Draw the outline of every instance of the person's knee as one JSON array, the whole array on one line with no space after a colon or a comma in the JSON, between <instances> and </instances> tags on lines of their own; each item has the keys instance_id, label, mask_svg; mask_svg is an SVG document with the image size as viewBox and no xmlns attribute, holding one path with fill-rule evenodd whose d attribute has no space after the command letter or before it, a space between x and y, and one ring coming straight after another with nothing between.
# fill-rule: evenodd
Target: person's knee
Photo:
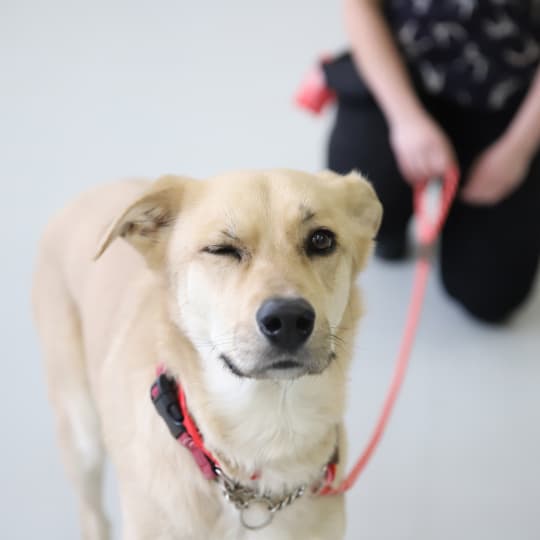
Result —
<instances>
[{"instance_id":1,"label":"person's knee","mask_svg":"<svg viewBox=\"0 0 540 540\"><path fill-rule=\"evenodd\" d=\"M500 324L506 322L511 316L524 302L527 298L531 288L530 284L518 288L514 286L510 291L508 283L503 286L495 286L487 280L479 283L478 280L468 279L466 275L452 276L442 271L442 282L447 293L464 307L467 312L480 321L492 324Z\"/></svg>"},{"instance_id":2,"label":"person's knee","mask_svg":"<svg viewBox=\"0 0 540 540\"><path fill-rule=\"evenodd\" d=\"M463 297L461 298L455 297L467 311L471 315L476 319L488 324L502 324L506 322L520 305L522 301L518 302L505 300L502 301L485 296L478 295L471 297Z\"/></svg>"}]
</instances>

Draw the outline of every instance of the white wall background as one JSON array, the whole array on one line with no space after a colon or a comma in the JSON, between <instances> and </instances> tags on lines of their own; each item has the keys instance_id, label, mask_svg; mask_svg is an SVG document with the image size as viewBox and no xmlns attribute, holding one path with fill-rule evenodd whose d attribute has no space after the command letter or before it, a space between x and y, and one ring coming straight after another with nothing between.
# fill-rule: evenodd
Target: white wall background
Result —
<instances>
[{"instance_id":1,"label":"white wall background","mask_svg":"<svg viewBox=\"0 0 540 540\"><path fill-rule=\"evenodd\" d=\"M59 540L77 538L77 510L56 449L38 349L29 314L29 285L36 242L47 217L75 194L98 182L134 174L154 176L167 171L202 176L233 168L284 166L315 170L324 163L324 141L329 119L316 120L294 109L291 97L299 80L319 52L339 50L344 44L338 3L329 0L194 2L179 0L132 1L0 0L0 176L2 245L0 318L3 385L0 401L0 539L25 540L38 537ZM475 324L444 297L433 279L410 374L382 448L349 499L349 540L391 540L538 540L540 536L540 353L540 297L539 293L510 327L498 331ZM358 342L358 359L352 375L349 418L352 454L359 450L383 398L402 326L411 273L410 264L389 267L374 263L362 280L369 308ZM106 490L112 512L118 511L111 479ZM120 520L114 519L118 538Z\"/></svg>"}]
</instances>

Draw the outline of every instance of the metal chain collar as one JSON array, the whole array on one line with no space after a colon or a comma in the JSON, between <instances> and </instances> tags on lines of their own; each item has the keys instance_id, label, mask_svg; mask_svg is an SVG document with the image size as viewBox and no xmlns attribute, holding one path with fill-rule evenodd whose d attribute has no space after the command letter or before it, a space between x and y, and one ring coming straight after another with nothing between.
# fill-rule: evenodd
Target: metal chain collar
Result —
<instances>
[{"instance_id":1,"label":"metal chain collar","mask_svg":"<svg viewBox=\"0 0 540 540\"><path fill-rule=\"evenodd\" d=\"M252 530L262 529L271 523L274 517L275 513L290 505L305 494L308 484L303 484L279 498L275 498L267 494L260 494L254 489L243 485L230 478L221 468L215 467L215 472L217 477L217 481L221 488L224 498L235 506L240 511L240 521L245 528ZM314 483L312 487L315 492L319 489L323 482L326 472L326 467L322 471L321 478ZM261 516L249 516L257 507Z\"/></svg>"}]
</instances>

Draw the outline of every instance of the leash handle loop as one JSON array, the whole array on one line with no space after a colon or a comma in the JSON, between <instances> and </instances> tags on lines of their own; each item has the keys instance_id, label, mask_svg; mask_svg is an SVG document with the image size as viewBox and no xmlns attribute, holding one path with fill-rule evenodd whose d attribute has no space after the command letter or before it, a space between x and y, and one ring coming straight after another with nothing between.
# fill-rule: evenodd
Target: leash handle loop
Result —
<instances>
[{"instance_id":1,"label":"leash handle loop","mask_svg":"<svg viewBox=\"0 0 540 540\"><path fill-rule=\"evenodd\" d=\"M415 185L413 192L413 205L414 211L418 224L417 232L419 241L422 245L430 245L434 243L440 233L448 215L449 210L456 193L458 185L458 170L452 167L445 175L442 184L442 188L438 205L438 209L435 218L430 217L427 207L426 200L427 189L430 182L429 180L424 181Z\"/></svg>"}]
</instances>

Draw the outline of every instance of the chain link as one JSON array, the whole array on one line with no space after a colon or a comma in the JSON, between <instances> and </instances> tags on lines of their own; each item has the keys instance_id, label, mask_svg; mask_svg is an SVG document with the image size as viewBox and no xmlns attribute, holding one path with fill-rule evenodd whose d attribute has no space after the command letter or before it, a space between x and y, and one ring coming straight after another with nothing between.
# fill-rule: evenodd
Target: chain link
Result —
<instances>
[{"instance_id":1,"label":"chain link","mask_svg":"<svg viewBox=\"0 0 540 540\"><path fill-rule=\"evenodd\" d=\"M254 489L240 484L232 479L220 468L216 466L215 471L217 478L217 482L220 484L224 498L235 506L241 512L246 511L254 502L265 506L270 515L268 520L263 522L260 527L251 527L247 525L241 516L242 523L247 527L255 529L264 527L271 522L274 514L290 505L305 494L308 485L304 483L280 498L274 498L265 493L261 494ZM315 486L320 485L321 481L316 481ZM322 475L324 478L325 469Z\"/></svg>"}]
</instances>

